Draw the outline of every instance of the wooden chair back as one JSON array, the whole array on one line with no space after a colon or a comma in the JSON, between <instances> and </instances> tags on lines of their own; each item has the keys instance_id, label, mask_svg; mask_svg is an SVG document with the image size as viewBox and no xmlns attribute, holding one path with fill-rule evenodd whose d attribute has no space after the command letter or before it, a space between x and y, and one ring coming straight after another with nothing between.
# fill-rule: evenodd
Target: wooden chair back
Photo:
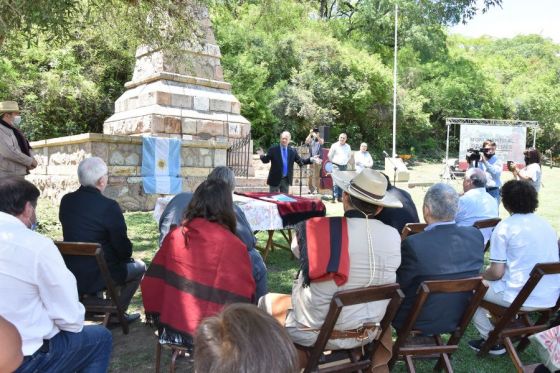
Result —
<instances>
[{"instance_id":1,"label":"wooden chair back","mask_svg":"<svg viewBox=\"0 0 560 373\"><path fill-rule=\"evenodd\" d=\"M501 220L500 218L491 218L487 219L484 219L476 221L472 226L480 230L482 229L491 228L493 229ZM490 247L490 240L489 238L485 245L484 252L488 251Z\"/></svg>"},{"instance_id":2,"label":"wooden chair back","mask_svg":"<svg viewBox=\"0 0 560 373\"><path fill-rule=\"evenodd\" d=\"M410 235L418 233L423 232L427 225L426 223L407 223L403 228L402 232L401 233L401 241L403 241Z\"/></svg>"},{"instance_id":3,"label":"wooden chair back","mask_svg":"<svg viewBox=\"0 0 560 373\"><path fill-rule=\"evenodd\" d=\"M96 299L95 302L88 302L87 299L82 299L86 312L95 313L100 313L104 314L103 325L107 327L111 315L115 314L118 318L123 330L123 334L128 334L129 330L128 323L124 316L124 309L119 305L116 287L111 277L103 252L101 245L97 243L71 242L56 241L55 244L63 256L81 256L94 257L99 268L102 277L106 285L106 290L109 298L106 302Z\"/></svg>"},{"instance_id":4,"label":"wooden chair back","mask_svg":"<svg viewBox=\"0 0 560 373\"><path fill-rule=\"evenodd\" d=\"M462 336L487 290L488 286L480 276L461 279L424 281L419 286L416 300L411 310L402 327L397 334L397 339L393 346L392 358L388 368L392 369L399 358L403 358L407 366L408 372L415 372L412 356L418 356L431 357L435 355L438 360L434 370L440 370L444 365L448 373L453 371L449 356L458 349L458 344ZM413 329L425 303L431 294L446 293L459 293L462 292L473 292L472 297L458 323L454 330L451 332L451 336L445 345L440 335L432 335L428 344L424 344L406 345L407 340L413 335L418 333Z\"/></svg>"},{"instance_id":5,"label":"wooden chair back","mask_svg":"<svg viewBox=\"0 0 560 373\"><path fill-rule=\"evenodd\" d=\"M479 229L490 228L494 228L501 220L501 218L491 218L487 219L484 219L476 221L473 225L475 227Z\"/></svg>"},{"instance_id":6,"label":"wooden chair back","mask_svg":"<svg viewBox=\"0 0 560 373\"><path fill-rule=\"evenodd\" d=\"M491 347L503 341L507 351L517 371L522 372L529 367L523 365L516 351L522 351L528 346L529 342L528 337L533 334L541 332L549 328L548 320L557 312L560 307L560 296L553 307L529 311L523 311L522 306L544 276L560 274L560 262L552 262L550 263L539 263L534 266L527 281L514 300L509 307L503 307L487 301L482 301L481 306L489 311L497 320L495 327L481 347L478 355L483 356L487 354ZM521 337L516 349L511 339L516 337ZM534 322L528 315L537 313L539 316Z\"/></svg>"},{"instance_id":7,"label":"wooden chair back","mask_svg":"<svg viewBox=\"0 0 560 373\"><path fill-rule=\"evenodd\" d=\"M357 371L363 369L367 369L371 364L371 359L385 333L391 333L391 329L390 325L404 296L398 284L393 284L374 286L342 291L338 292L333 295L327 315L314 345L308 348L296 345L300 349L304 349L309 351L309 358L303 373L316 372L344 372ZM360 359L355 359L351 358L351 361L324 369L319 369L319 361L343 308L349 306L377 301L382 300L389 300L384 317L380 323L381 333L378 338L374 340L365 347L364 352ZM348 356L352 356L352 350L344 350Z\"/></svg>"}]
</instances>

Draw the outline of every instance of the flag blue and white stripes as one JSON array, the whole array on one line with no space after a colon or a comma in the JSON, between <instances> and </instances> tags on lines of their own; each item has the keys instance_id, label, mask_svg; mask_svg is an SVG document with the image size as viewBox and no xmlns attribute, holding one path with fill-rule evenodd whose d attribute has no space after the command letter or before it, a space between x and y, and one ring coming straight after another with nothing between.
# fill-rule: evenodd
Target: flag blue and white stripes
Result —
<instances>
[{"instance_id":1,"label":"flag blue and white stripes","mask_svg":"<svg viewBox=\"0 0 560 373\"><path fill-rule=\"evenodd\" d=\"M181 192L182 186L181 170L180 166L181 140L156 137L143 137L142 166L141 174L143 178L143 185L145 194L176 194Z\"/></svg>"}]
</instances>

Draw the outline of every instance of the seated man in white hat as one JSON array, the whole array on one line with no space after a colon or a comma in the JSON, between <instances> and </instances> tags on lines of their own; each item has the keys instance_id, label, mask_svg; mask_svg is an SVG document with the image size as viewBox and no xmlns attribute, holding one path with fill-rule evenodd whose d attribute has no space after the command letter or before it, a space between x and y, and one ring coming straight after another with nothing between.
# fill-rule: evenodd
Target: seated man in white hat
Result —
<instances>
[{"instance_id":1,"label":"seated man in white hat","mask_svg":"<svg viewBox=\"0 0 560 373\"><path fill-rule=\"evenodd\" d=\"M393 196L386 194L387 181L383 175L371 169L365 169L360 173L349 171L333 171L333 180L343 191L342 199L344 210L344 217L313 218L297 226L297 245L293 245L294 254L299 257L301 271L293 287L291 295L269 294L260 299L259 306L265 309L284 324L293 341L298 344L306 346L313 345L327 313L333 294L339 291L392 283L396 282L396 272L401 260L400 247L400 236L396 229L373 218L384 208L399 208L403 205ZM341 335L329 341L326 348L345 349L367 344L371 339L373 330L368 325L382 320L386 307L386 301L363 305L357 305L341 314L335 327L336 331L342 331ZM383 342L385 355L374 363L377 368L386 364L390 357L390 334L389 341Z\"/></svg>"},{"instance_id":2,"label":"seated man in white hat","mask_svg":"<svg viewBox=\"0 0 560 373\"><path fill-rule=\"evenodd\" d=\"M18 127L21 121L20 110L16 101L5 101L0 103L0 177L11 176L24 176L37 166L37 161L33 158L28 140Z\"/></svg>"}]
</instances>

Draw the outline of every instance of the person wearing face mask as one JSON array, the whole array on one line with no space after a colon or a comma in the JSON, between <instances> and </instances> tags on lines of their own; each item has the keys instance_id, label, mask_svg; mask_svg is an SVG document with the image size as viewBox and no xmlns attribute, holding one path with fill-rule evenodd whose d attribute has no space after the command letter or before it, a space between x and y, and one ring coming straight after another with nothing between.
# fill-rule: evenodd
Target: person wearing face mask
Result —
<instances>
[{"instance_id":1,"label":"person wearing face mask","mask_svg":"<svg viewBox=\"0 0 560 373\"><path fill-rule=\"evenodd\" d=\"M18 368L3 370L0 365L0 371L31 372L107 372L112 348L112 335L103 325L84 325L85 307L79 302L75 276L67 269L59 251L51 239L30 229L36 219L36 207L40 192L33 184L20 177L0 177L0 300L0 315L16 327L21 337L20 348L24 358Z\"/></svg>"},{"instance_id":2,"label":"person wearing face mask","mask_svg":"<svg viewBox=\"0 0 560 373\"><path fill-rule=\"evenodd\" d=\"M31 170L37 167L37 161L33 158L28 140L18 127L17 127L21 121L20 111L17 102L13 101L0 102L0 177L11 176L25 176Z\"/></svg>"},{"instance_id":3,"label":"person wearing face mask","mask_svg":"<svg viewBox=\"0 0 560 373\"><path fill-rule=\"evenodd\" d=\"M503 162L495 155L496 149L496 143L492 140L487 139L482 144L483 149L478 167L483 170L486 174L487 179L486 190L497 202L499 207L500 201L501 175L503 168Z\"/></svg>"}]
</instances>

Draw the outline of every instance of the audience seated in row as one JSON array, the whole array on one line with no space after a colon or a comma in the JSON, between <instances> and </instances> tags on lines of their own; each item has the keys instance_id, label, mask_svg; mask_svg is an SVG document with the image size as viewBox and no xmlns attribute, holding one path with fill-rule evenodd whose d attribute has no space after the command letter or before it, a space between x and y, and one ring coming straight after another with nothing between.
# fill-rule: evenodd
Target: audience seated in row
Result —
<instances>
[{"instance_id":1,"label":"audience seated in row","mask_svg":"<svg viewBox=\"0 0 560 373\"><path fill-rule=\"evenodd\" d=\"M264 295L268 292L267 287L267 270L263 259L260 253L256 248L257 242L250 225L244 213L239 206L234 204L234 208L236 220L236 229L235 233L239 239L241 239L246 246L251 260L253 277L256 284L256 299ZM160 246L170 230L181 224L186 209L192 199L193 193L189 192L182 192L173 197L164 210L159 220L160 242ZM210 180L223 180L230 188L232 193L235 188L235 176L233 172L230 168L223 166L218 166L212 170L207 179Z\"/></svg>"},{"instance_id":2,"label":"audience seated in row","mask_svg":"<svg viewBox=\"0 0 560 373\"><path fill-rule=\"evenodd\" d=\"M342 198L344 210L344 217L313 218L297 225L297 243L293 249L300 262L300 272L290 295L269 294L259 300L259 307L265 309L284 325L293 341L304 346L310 346L314 344L329 307L333 294L339 291L375 285L394 283L396 279L396 271L400 263L400 236L396 229L373 218L383 209L402 207L402 203L392 195L386 194L387 182L383 175L371 169L364 169L360 174L350 171L333 171L333 181L343 190ZM335 328L341 333L340 338L331 339L327 345L328 349L345 349L367 344L371 341L375 330L374 324L382 320L388 301L381 301L361 305L351 306L341 314ZM390 358L391 345L390 334L386 333L388 340L382 340L382 346L374 358L377 365L385 368ZM337 268L328 267L330 258ZM305 357L301 356L300 364L305 366Z\"/></svg>"},{"instance_id":3,"label":"audience seated in row","mask_svg":"<svg viewBox=\"0 0 560 373\"><path fill-rule=\"evenodd\" d=\"M112 335L105 327L98 325L84 326L84 308L78 299L76 279L66 267L59 251L50 239L30 229L36 222L36 205L40 192L34 185L22 178L8 177L0 179L0 300L0 314L17 328L22 340L23 363L15 372L72 372L76 371L107 372L112 345Z\"/></svg>"},{"instance_id":4,"label":"audience seated in row","mask_svg":"<svg viewBox=\"0 0 560 373\"><path fill-rule=\"evenodd\" d=\"M489 267L484 271L483 276L489 283L489 288L484 298L488 302L503 306L508 307L528 280L530 272L537 263L558 262L559 257L556 233L548 222L534 213L538 205L538 193L532 184L526 181L510 180L503 185L501 192L502 200L504 207L511 215L497 225L492 234L489 259L490 263ZM523 310L528 310L555 306L560 294L560 279L558 275L551 275L543 278L523 305ZM494 327L488 317L485 309L479 307L474 316L473 321L482 338L468 342L470 347L478 352L482 344ZM497 355L505 353L504 345L497 345L490 349L489 354Z\"/></svg>"},{"instance_id":5,"label":"audience seated in row","mask_svg":"<svg viewBox=\"0 0 560 373\"><path fill-rule=\"evenodd\" d=\"M79 189L64 196L61 201L59 213L59 217L62 227L64 240L72 242L89 242L101 244L106 262L112 278L117 285L121 285L119 302L126 311L140 283L145 271L145 264L140 260L132 258L132 244L127 235L127 228L123 214L117 202L103 195L108 179L108 168L102 159L97 157L83 159L78 168ZM94 295L106 287L94 258L86 257L70 256L65 258L66 264L77 280L79 295ZM126 315L128 321L133 321L139 318L140 314Z\"/></svg>"},{"instance_id":6,"label":"audience seated in row","mask_svg":"<svg viewBox=\"0 0 560 373\"><path fill-rule=\"evenodd\" d=\"M209 373L237 372L254 373L294 373L299 371L296 350L284 328L271 316L253 305L236 303L225 307L223 311L217 315L204 320L198 328L195 339L194 371Z\"/></svg>"},{"instance_id":7,"label":"audience seated in row","mask_svg":"<svg viewBox=\"0 0 560 373\"><path fill-rule=\"evenodd\" d=\"M402 261L397 273L397 281L405 295L405 299L401 305L393 322L393 326L397 329L402 327L415 302L418 287L423 281L432 280L445 280L465 278L478 275L483 265L484 246L481 232L473 227L462 227L455 223L454 218L457 211L459 197L455 189L446 184L438 183L429 188L424 198L423 209L424 219L428 225L423 232L408 237L402 243L401 249ZM415 327L426 335L437 334L454 330L460 319L470 299L470 294L438 294L430 296L417 320Z\"/></svg>"},{"instance_id":8,"label":"audience seated in row","mask_svg":"<svg viewBox=\"0 0 560 373\"><path fill-rule=\"evenodd\" d=\"M180 344L185 347L192 347L194 334L201 321L220 312L226 304L240 302L253 302L255 294L255 282L252 275L250 258L245 245L236 235L236 221L232 199L231 186L220 180L206 180L197 187L187 208L181 225L171 230L165 238L161 247L155 256L141 284L142 295L147 318L157 324L161 343Z\"/></svg>"},{"instance_id":9,"label":"audience seated in row","mask_svg":"<svg viewBox=\"0 0 560 373\"><path fill-rule=\"evenodd\" d=\"M486 176L485 172L478 168L471 168L466 171L463 183L463 188L464 194L459 199L459 205L455 220L458 226L472 226L477 221L492 218L496 218L500 215L496 199L486 192ZM490 238L493 228L480 229L484 237L484 246Z\"/></svg>"}]
</instances>

